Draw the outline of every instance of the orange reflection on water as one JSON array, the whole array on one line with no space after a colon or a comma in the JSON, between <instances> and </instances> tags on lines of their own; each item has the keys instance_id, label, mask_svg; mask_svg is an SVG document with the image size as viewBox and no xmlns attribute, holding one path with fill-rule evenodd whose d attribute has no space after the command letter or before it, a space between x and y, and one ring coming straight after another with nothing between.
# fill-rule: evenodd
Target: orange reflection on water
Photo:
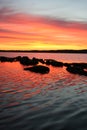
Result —
<instances>
[{"instance_id":1,"label":"orange reflection on water","mask_svg":"<svg viewBox=\"0 0 87 130\"><path fill-rule=\"evenodd\" d=\"M62 67L54 67L50 65L48 67L50 68L50 72L47 74L43 74L45 75L34 73L29 71L25 71L23 70L24 66L23 66L18 62L15 62L11 63L0 63L1 80L0 84L1 84L0 90L3 96L5 97L5 96L9 95L11 96L8 96L9 104L10 105L19 103L23 100L29 100L30 98L37 97L37 95L43 97L45 97L51 94L51 91L53 95L55 94L59 95L57 94L61 93L62 89L67 88L68 88L72 87L77 88L76 85L79 88L78 83L82 80L82 76L80 79L80 76L72 74L71 74L68 72L67 72L65 67L61 68ZM84 90L84 88L80 91L82 92L86 92L87 90ZM74 89L74 92L77 92L79 89ZM71 91L67 90L67 94L68 93Z\"/></svg>"}]
</instances>

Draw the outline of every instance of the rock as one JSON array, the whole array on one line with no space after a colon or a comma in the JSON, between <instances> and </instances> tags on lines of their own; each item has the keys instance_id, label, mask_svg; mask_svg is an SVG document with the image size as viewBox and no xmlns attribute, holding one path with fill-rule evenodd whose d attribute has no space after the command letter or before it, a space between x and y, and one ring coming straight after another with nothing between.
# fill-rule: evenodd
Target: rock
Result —
<instances>
[{"instance_id":1,"label":"rock","mask_svg":"<svg viewBox=\"0 0 87 130\"><path fill-rule=\"evenodd\" d=\"M40 63L45 64L45 61L42 59L38 59Z\"/></svg>"},{"instance_id":2,"label":"rock","mask_svg":"<svg viewBox=\"0 0 87 130\"><path fill-rule=\"evenodd\" d=\"M23 65L29 65L30 63L30 59L28 57L24 56L22 58L21 56L20 63Z\"/></svg>"},{"instance_id":3,"label":"rock","mask_svg":"<svg viewBox=\"0 0 87 130\"><path fill-rule=\"evenodd\" d=\"M15 60L15 58L12 58L1 56L0 59L1 62L14 62Z\"/></svg>"},{"instance_id":4,"label":"rock","mask_svg":"<svg viewBox=\"0 0 87 130\"><path fill-rule=\"evenodd\" d=\"M7 58L3 56L1 56L0 59L1 62L3 62L7 61Z\"/></svg>"},{"instance_id":5,"label":"rock","mask_svg":"<svg viewBox=\"0 0 87 130\"><path fill-rule=\"evenodd\" d=\"M87 63L72 63L71 65L76 67L80 67L84 69L85 68L87 68Z\"/></svg>"},{"instance_id":6,"label":"rock","mask_svg":"<svg viewBox=\"0 0 87 130\"><path fill-rule=\"evenodd\" d=\"M44 74L49 73L50 69L48 67L40 65L35 66L26 68L24 68L24 70L28 70L32 72Z\"/></svg>"},{"instance_id":7,"label":"rock","mask_svg":"<svg viewBox=\"0 0 87 130\"><path fill-rule=\"evenodd\" d=\"M55 61L57 60L50 59L46 59L45 62L46 65L51 65L57 67L63 67L63 63L61 62Z\"/></svg>"},{"instance_id":8,"label":"rock","mask_svg":"<svg viewBox=\"0 0 87 130\"><path fill-rule=\"evenodd\" d=\"M36 58L30 59L26 56L25 56L20 59L20 63L23 65L37 65L38 64L38 60Z\"/></svg>"},{"instance_id":9,"label":"rock","mask_svg":"<svg viewBox=\"0 0 87 130\"><path fill-rule=\"evenodd\" d=\"M67 71L71 73L76 74L87 76L87 70L86 72L85 67L84 68L82 63L82 65L80 64L81 65L77 64L79 65L74 64L76 65L72 64L66 68Z\"/></svg>"},{"instance_id":10,"label":"rock","mask_svg":"<svg viewBox=\"0 0 87 130\"><path fill-rule=\"evenodd\" d=\"M64 63L62 64L66 67L68 67L72 64L68 63Z\"/></svg>"},{"instance_id":11,"label":"rock","mask_svg":"<svg viewBox=\"0 0 87 130\"><path fill-rule=\"evenodd\" d=\"M17 56L16 58L15 56L15 61L20 61L22 57L21 56Z\"/></svg>"},{"instance_id":12,"label":"rock","mask_svg":"<svg viewBox=\"0 0 87 130\"><path fill-rule=\"evenodd\" d=\"M31 61L33 65L37 65L39 63L39 59L38 59L34 57L31 59Z\"/></svg>"}]
</instances>

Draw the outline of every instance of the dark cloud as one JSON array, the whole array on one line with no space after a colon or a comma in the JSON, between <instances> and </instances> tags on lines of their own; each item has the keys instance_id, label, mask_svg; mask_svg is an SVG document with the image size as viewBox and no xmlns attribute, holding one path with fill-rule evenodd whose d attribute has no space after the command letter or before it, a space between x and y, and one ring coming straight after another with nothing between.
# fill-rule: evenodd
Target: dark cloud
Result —
<instances>
[{"instance_id":1,"label":"dark cloud","mask_svg":"<svg viewBox=\"0 0 87 130\"><path fill-rule=\"evenodd\" d=\"M8 36L0 36L0 38L5 39L19 39L19 38Z\"/></svg>"},{"instance_id":2,"label":"dark cloud","mask_svg":"<svg viewBox=\"0 0 87 130\"><path fill-rule=\"evenodd\" d=\"M4 8L0 8L0 22L6 23L19 24L25 24L25 25L31 22L31 23L34 22L40 22L41 21L41 17L35 16L28 14L23 13L19 13L16 11L9 8L3 7Z\"/></svg>"},{"instance_id":3,"label":"dark cloud","mask_svg":"<svg viewBox=\"0 0 87 130\"><path fill-rule=\"evenodd\" d=\"M0 29L0 33L9 33L13 34L11 33L16 34L21 34L26 35L30 36L29 35L34 36L38 35L36 36L41 36L43 35L36 33L38 32L31 32L25 33L27 32L22 32L14 31L6 29Z\"/></svg>"},{"instance_id":4,"label":"dark cloud","mask_svg":"<svg viewBox=\"0 0 87 130\"><path fill-rule=\"evenodd\" d=\"M9 34L7 33L12 34L26 34L28 33L16 32L18 31L13 31L6 29L0 29L0 33L5 33Z\"/></svg>"},{"instance_id":5,"label":"dark cloud","mask_svg":"<svg viewBox=\"0 0 87 130\"><path fill-rule=\"evenodd\" d=\"M37 38L32 37L31 39L31 37L25 38L12 36L0 36L0 39L12 39L17 40L30 41L35 41L36 39ZM37 37L38 41L39 39ZM30 44L30 43L29 42L29 44ZM32 43L31 42L31 44L32 44Z\"/></svg>"},{"instance_id":6,"label":"dark cloud","mask_svg":"<svg viewBox=\"0 0 87 130\"><path fill-rule=\"evenodd\" d=\"M36 37L37 36L37 37L40 36L40 37L43 37L43 34L40 34L40 33L38 34L37 32L32 32L32 33L31 32L26 33L26 32L18 32L18 31L12 31L7 29L0 29L0 33L3 33L4 35L6 35L6 36L0 36L0 38L11 38L11 39L21 39L24 40L24 39L29 40L30 37L34 37L35 36ZM13 34L13 35L16 34L18 37L12 37L12 36L11 37L7 36L7 35L9 35L9 34ZM20 34L24 36L25 35L25 36L28 36L25 38L20 37ZM19 38L18 38L19 37Z\"/></svg>"},{"instance_id":7,"label":"dark cloud","mask_svg":"<svg viewBox=\"0 0 87 130\"><path fill-rule=\"evenodd\" d=\"M9 14L14 12L11 8L3 7L1 8L0 9L0 14L4 15Z\"/></svg>"},{"instance_id":8,"label":"dark cloud","mask_svg":"<svg viewBox=\"0 0 87 130\"><path fill-rule=\"evenodd\" d=\"M63 19L62 19L58 18L60 19L50 18L51 17L47 18L43 21L47 24L51 24L50 25L62 27L67 28L73 28L80 29L87 30L87 22L75 21L70 21Z\"/></svg>"}]
</instances>

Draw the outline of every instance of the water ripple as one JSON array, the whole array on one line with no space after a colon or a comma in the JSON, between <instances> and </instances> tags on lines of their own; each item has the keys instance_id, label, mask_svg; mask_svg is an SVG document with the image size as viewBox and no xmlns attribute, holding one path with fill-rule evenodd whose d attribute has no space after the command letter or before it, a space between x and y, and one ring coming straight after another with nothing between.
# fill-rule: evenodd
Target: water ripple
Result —
<instances>
[{"instance_id":1,"label":"water ripple","mask_svg":"<svg viewBox=\"0 0 87 130\"><path fill-rule=\"evenodd\" d=\"M86 130L87 128L86 122L87 120L86 113L87 115L87 80L85 76L74 75L67 72L65 68L58 68L50 66L49 65L50 70L51 70L49 74L42 75L29 72L23 71L23 66L22 66L17 62L15 63L1 63L0 66L0 74L1 72L0 79L0 129L7 130L16 130L14 129L23 130L47 130L45 129L64 130L64 129L71 130L75 129L78 130Z\"/></svg>"}]
</instances>

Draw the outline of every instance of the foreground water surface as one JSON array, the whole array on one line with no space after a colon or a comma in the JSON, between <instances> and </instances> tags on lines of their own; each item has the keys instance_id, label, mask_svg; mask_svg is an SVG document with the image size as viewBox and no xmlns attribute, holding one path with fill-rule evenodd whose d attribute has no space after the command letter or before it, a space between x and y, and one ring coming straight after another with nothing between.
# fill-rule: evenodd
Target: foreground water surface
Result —
<instances>
[{"instance_id":1,"label":"foreground water surface","mask_svg":"<svg viewBox=\"0 0 87 130\"><path fill-rule=\"evenodd\" d=\"M50 73L44 75L26 71L23 70L24 66L22 66L19 62L15 62L11 63L6 62L4 63L0 63L0 130L74 130L72 129L79 130L87 130L87 78L86 76L82 76L71 74L67 72L65 67L61 68L49 66L50 70ZM5 52L4 54L0 53L0 55L6 56L12 56L12 57L20 55L20 56L25 55L31 57L29 58L35 57L42 58L52 58L64 62L86 62L87 58L87 54L43 54L41 53L40 55L36 53L32 54L28 53L29 54L15 53L8 53L8 55Z\"/></svg>"}]
</instances>

